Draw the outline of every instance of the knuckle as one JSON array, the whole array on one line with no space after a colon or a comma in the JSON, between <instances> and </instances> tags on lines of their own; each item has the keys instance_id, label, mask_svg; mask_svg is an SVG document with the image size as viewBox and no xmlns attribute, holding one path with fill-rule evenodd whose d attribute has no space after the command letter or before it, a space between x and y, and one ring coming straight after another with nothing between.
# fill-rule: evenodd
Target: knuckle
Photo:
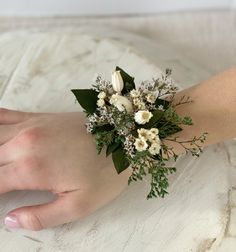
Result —
<instances>
[{"instance_id":1,"label":"knuckle","mask_svg":"<svg viewBox=\"0 0 236 252\"><path fill-rule=\"evenodd\" d=\"M21 171L22 172L27 173L31 172L35 170L38 170L41 166L41 161L38 157L30 156L29 157L23 158L21 161L20 165L18 166Z\"/></svg>"},{"instance_id":2,"label":"knuckle","mask_svg":"<svg viewBox=\"0 0 236 252\"><path fill-rule=\"evenodd\" d=\"M36 144L40 138L41 136L41 132L39 128L33 127L35 128L32 128L25 130L24 131L20 133L19 137L19 141L24 144L30 144L28 145Z\"/></svg>"}]
</instances>

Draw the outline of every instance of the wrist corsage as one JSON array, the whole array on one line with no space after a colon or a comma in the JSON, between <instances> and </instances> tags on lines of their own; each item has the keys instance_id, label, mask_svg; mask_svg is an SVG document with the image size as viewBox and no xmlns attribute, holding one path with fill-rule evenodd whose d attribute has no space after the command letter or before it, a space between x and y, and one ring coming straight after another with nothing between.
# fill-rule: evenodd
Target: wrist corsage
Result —
<instances>
[{"instance_id":1,"label":"wrist corsage","mask_svg":"<svg viewBox=\"0 0 236 252\"><path fill-rule=\"evenodd\" d=\"M147 195L147 199L158 196L163 198L167 191L169 185L168 180L168 175L176 171L176 167L169 167L166 162L172 158L176 161L178 156L173 149L164 144L162 140L165 139L179 143L185 149L186 153L190 152L194 156L198 156L202 152L202 148L198 142L203 143L206 139L207 131L198 137L194 137L188 141L179 141L177 137L168 138L169 136L182 130L181 125L193 125L192 119L188 116L182 117L176 113L175 108L181 104L192 102L189 97L182 96L178 103L174 104L173 99L178 88L174 83L171 77L171 70L167 68L165 74L151 81L143 81L137 89L133 78L118 66L116 69L112 74L112 81L103 80L101 76L97 76L95 83L91 89L73 89L71 90L84 110L88 119L86 125L87 131L95 136L96 146L99 155L104 147L106 147L106 155L112 155L112 159L116 170L118 174L129 167L132 169L132 173L128 180L128 185L133 181L142 180L145 175L151 175L150 191Z\"/></svg>"}]
</instances>

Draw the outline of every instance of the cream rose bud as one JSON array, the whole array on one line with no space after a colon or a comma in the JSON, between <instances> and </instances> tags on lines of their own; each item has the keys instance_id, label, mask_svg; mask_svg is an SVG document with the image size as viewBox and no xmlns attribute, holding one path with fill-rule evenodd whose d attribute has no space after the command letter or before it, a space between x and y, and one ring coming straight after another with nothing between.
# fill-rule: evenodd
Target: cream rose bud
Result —
<instances>
[{"instance_id":1,"label":"cream rose bud","mask_svg":"<svg viewBox=\"0 0 236 252\"><path fill-rule=\"evenodd\" d=\"M124 111L126 109L127 112L130 113L133 111L132 103L125 97L117 94L113 94L110 99L110 104L114 105L119 111Z\"/></svg>"},{"instance_id":2,"label":"cream rose bud","mask_svg":"<svg viewBox=\"0 0 236 252\"><path fill-rule=\"evenodd\" d=\"M152 143L148 150L152 155L156 155L159 154L161 148L160 144L155 142L156 143Z\"/></svg>"},{"instance_id":3,"label":"cream rose bud","mask_svg":"<svg viewBox=\"0 0 236 252\"><path fill-rule=\"evenodd\" d=\"M120 71L114 71L112 74L112 86L115 92L116 91L117 93L121 93L121 91L122 91L124 87L124 83L122 77L120 73Z\"/></svg>"},{"instance_id":4,"label":"cream rose bud","mask_svg":"<svg viewBox=\"0 0 236 252\"><path fill-rule=\"evenodd\" d=\"M137 112L136 112L134 117L135 121L139 124L144 124L148 122L149 122L149 121L153 115L152 113L147 110L141 110Z\"/></svg>"},{"instance_id":5,"label":"cream rose bud","mask_svg":"<svg viewBox=\"0 0 236 252\"><path fill-rule=\"evenodd\" d=\"M135 148L139 151L143 151L147 149L148 145L144 138L140 137L142 138L136 138L135 143L134 142Z\"/></svg>"}]
</instances>

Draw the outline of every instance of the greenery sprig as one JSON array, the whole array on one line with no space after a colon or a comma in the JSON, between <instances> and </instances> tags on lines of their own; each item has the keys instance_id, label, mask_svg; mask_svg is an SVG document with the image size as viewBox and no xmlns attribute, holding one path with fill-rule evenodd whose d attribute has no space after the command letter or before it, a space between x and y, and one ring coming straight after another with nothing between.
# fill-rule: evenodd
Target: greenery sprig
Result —
<instances>
[{"instance_id":1,"label":"greenery sprig","mask_svg":"<svg viewBox=\"0 0 236 252\"><path fill-rule=\"evenodd\" d=\"M128 180L128 185L134 181L142 180L146 176L150 176L150 190L147 195L147 199L155 197L164 197L168 192L167 190L169 185L168 176L176 171L176 167L169 167L166 162L172 158L176 161L178 156L174 151L173 147L169 147L163 140L175 142L182 146L186 153L190 153L194 156L199 156L203 150L201 145L206 139L207 131L199 136L195 136L189 140L182 140L177 136L173 137L174 134L182 130L181 125L193 125L192 119L188 116L183 117L177 114L175 107L192 102L189 96L182 96L178 102L174 103L174 98L178 88L170 77L172 70L167 68L165 73L159 77L150 81L142 81L137 89L133 77L117 66L115 70L112 74L112 82L105 80L98 75L91 89L73 89L71 90L82 107L88 118L88 122L86 123L87 131L95 136L97 153L100 154L104 147L106 150L106 156L111 155L116 170L118 174L128 168L132 168L132 173Z\"/></svg>"}]
</instances>

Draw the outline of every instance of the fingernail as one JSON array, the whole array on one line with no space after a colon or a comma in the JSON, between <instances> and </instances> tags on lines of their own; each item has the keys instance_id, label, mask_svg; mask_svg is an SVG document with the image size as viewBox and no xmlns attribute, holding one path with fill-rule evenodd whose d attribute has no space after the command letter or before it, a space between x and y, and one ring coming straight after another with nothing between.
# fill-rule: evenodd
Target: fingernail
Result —
<instances>
[{"instance_id":1,"label":"fingernail","mask_svg":"<svg viewBox=\"0 0 236 252\"><path fill-rule=\"evenodd\" d=\"M21 226L16 216L16 215L11 214L6 216L4 221L6 226L10 228L20 228Z\"/></svg>"}]
</instances>

